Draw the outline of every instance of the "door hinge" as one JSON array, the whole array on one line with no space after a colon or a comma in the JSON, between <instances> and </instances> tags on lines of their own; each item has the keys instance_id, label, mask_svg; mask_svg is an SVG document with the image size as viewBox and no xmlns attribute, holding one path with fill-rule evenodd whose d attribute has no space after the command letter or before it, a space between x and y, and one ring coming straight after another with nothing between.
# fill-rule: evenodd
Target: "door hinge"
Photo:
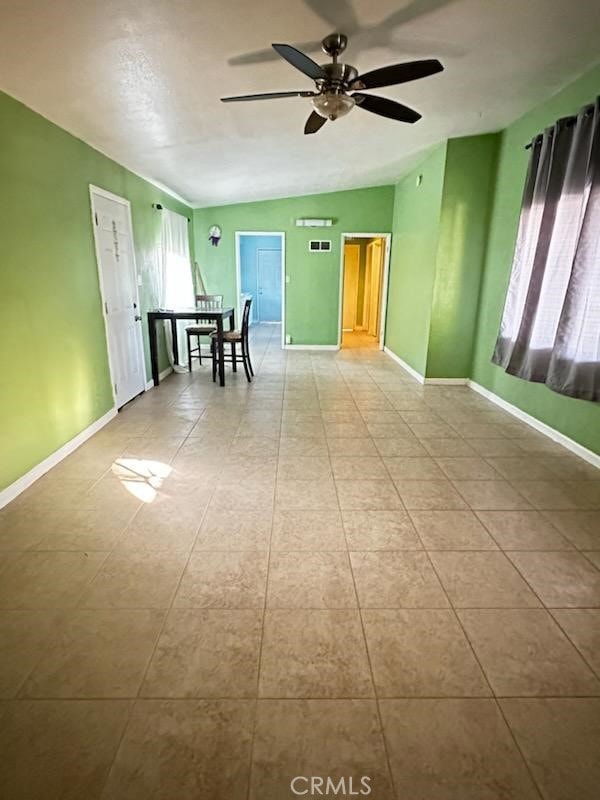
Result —
<instances>
[{"instance_id":1,"label":"door hinge","mask_svg":"<svg viewBox=\"0 0 600 800\"><path fill-rule=\"evenodd\" d=\"M99 224L98 216L97 212L94 212L94 217L96 226L100 225Z\"/></svg>"},{"instance_id":2,"label":"door hinge","mask_svg":"<svg viewBox=\"0 0 600 800\"><path fill-rule=\"evenodd\" d=\"M114 392L116 396L118 393L117 389L117 385L118 384L114 383Z\"/></svg>"},{"instance_id":3,"label":"door hinge","mask_svg":"<svg viewBox=\"0 0 600 800\"><path fill-rule=\"evenodd\" d=\"M104 304L105 308L105 313L108 314L109 312L107 303L105 300Z\"/></svg>"}]
</instances>

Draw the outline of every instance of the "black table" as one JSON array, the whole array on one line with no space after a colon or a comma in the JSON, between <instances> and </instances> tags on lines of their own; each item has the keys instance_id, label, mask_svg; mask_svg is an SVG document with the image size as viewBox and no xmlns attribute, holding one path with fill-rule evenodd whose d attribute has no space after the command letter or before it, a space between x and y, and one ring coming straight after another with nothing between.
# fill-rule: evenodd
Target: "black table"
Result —
<instances>
[{"instance_id":1,"label":"black table","mask_svg":"<svg viewBox=\"0 0 600 800\"><path fill-rule=\"evenodd\" d=\"M156 321L161 320L170 320L172 333L172 343L174 364L179 364L179 358L177 338L177 320L204 321L215 323L217 330L217 340L219 371L219 382L221 386L225 386L225 378L223 344L224 320L229 319L229 329L234 331L235 323L235 312L233 307L224 307L219 309L201 310L192 308L177 310L157 310L149 311L147 315L148 319L150 352L152 373L154 385L158 386L160 381L159 377Z\"/></svg>"}]
</instances>

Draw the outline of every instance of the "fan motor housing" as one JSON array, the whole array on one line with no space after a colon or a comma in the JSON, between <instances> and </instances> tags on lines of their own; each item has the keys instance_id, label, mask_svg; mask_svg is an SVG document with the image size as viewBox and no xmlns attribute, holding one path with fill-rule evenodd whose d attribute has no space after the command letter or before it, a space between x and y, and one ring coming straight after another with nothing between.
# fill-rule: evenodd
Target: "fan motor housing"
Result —
<instances>
[{"instance_id":1,"label":"fan motor housing","mask_svg":"<svg viewBox=\"0 0 600 800\"><path fill-rule=\"evenodd\" d=\"M326 79L317 81L318 85L322 84L325 86L342 87L346 87L354 81L358 76L358 72L356 68L348 64L336 63L328 63L321 65L326 75Z\"/></svg>"}]
</instances>

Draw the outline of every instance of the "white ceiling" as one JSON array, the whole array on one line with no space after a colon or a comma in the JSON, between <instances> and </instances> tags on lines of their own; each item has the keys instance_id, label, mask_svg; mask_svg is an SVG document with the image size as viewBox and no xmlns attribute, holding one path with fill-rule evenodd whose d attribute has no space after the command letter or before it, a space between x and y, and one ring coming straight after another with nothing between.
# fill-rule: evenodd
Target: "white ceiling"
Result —
<instances>
[{"instance_id":1,"label":"white ceiling","mask_svg":"<svg viewBox=\"0 0 600 800\"><path fill-rule=\"evenodd\" d=\"M448 137L499 129L585 71L597 60L600 23L597 0L277 0L11 0L0 0L0 88L139 174L165 186L194 205L201 206L389 183L401 176L423 150ZM414 83L374 91L416 107L425 117L414 127L382 118L358 109L312 136L303 136L303 125L310 111L310 100L301 98L223 105L220 96L265 91L313 88L311 81L279 58L256 64L228 63L280 41L295 44L319 40L336 26L351 36L344 60L363 71L414 58L439 57L447 68L443 73Z\"/></svg>"}]
</instances>

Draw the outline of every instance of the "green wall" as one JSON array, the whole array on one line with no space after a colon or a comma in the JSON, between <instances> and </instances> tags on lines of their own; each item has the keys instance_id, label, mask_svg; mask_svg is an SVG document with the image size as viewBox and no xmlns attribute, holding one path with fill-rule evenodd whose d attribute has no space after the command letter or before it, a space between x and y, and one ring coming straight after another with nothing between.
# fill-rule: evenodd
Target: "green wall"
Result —
<instances>
[{"instance_id":1,"label":"green wall","mask_svg":"<svg viewBox=\"0 0 600 800\"><path fill-rule=\"evenodd\" d=\"M392 244L385 340L386 346L422 375L426 370L431 310L434 285L446 156L446 144L436 149L395 187L392 232ZM421 184L417 185L418 176L422 176Z\"/></svg>"},{"instance_id":2,"label":"green wall","mask_svg":"<svg viewBox=\"0 0 600 800\"><path fill-rule=\"evenodd\" d=\"M517 379L491 363L491 357L498 332L512 261L529 152L523 148L533 136L562 116L573 114L584 104L592 102L598 93L600 85L600 67L596 67L550 100L527 114L509 127L502 133L484 275L482 284L472 370L472 379L499 396L595 452L600 452L600 404L569 398L555 393L544 386Z\"/></svg>"},{"instance_id":3,"label":"green wall","mask_svg":"<svg viewBox=\"0 0 600 800\"><path fill-rule=\"evenodd\" d=\"M393 186L386 186L201 209L194 210L194 230L197 258L208 291L223 293L227 303L235 303L235 231L285 232L286 270L289 280L285 287L286 333L292 337L292 344L319 345L336 345L338 340L339 291L341 233L363 232L384 233L390 231L392 222ZM296 218L334 218L334 226L326 228L300 228L295 225ZM332 239L332 251L328 253L308 253L309 239ZM220 225L223 236L218 247L212 247L208 241L208 230L213 225Z\"/></svg>"},{"instance_id":4,"label":"green wall","mask_svg":"<svg viewBox=\"0 0 600 800\"><path fill-rule=\"evenodd\" d=\"M160 216L150 206L156 202L191 217L190 209L9 97L0 92L0 318L2 322L0 350L0 489L6 487L103 415L113 406L90 211L89 184L94 184L131 200L138 270L144 279L140 298L143 311L151 304L148 275L155 268Z\"/></svg>"},{"instance_id":5,"label":"green wall","mask_svg":"<svg viewBox=\"0 0 600 800\"><path fill-rule=\"evenodd\" d=\"M470 376L481 279L485 255L499 140L499 134L450 139L447 146L442 205L436 261L436 273L431 314L431 323L426 371L426 377L464 378Z\"/></svg>"}]
</instances>

